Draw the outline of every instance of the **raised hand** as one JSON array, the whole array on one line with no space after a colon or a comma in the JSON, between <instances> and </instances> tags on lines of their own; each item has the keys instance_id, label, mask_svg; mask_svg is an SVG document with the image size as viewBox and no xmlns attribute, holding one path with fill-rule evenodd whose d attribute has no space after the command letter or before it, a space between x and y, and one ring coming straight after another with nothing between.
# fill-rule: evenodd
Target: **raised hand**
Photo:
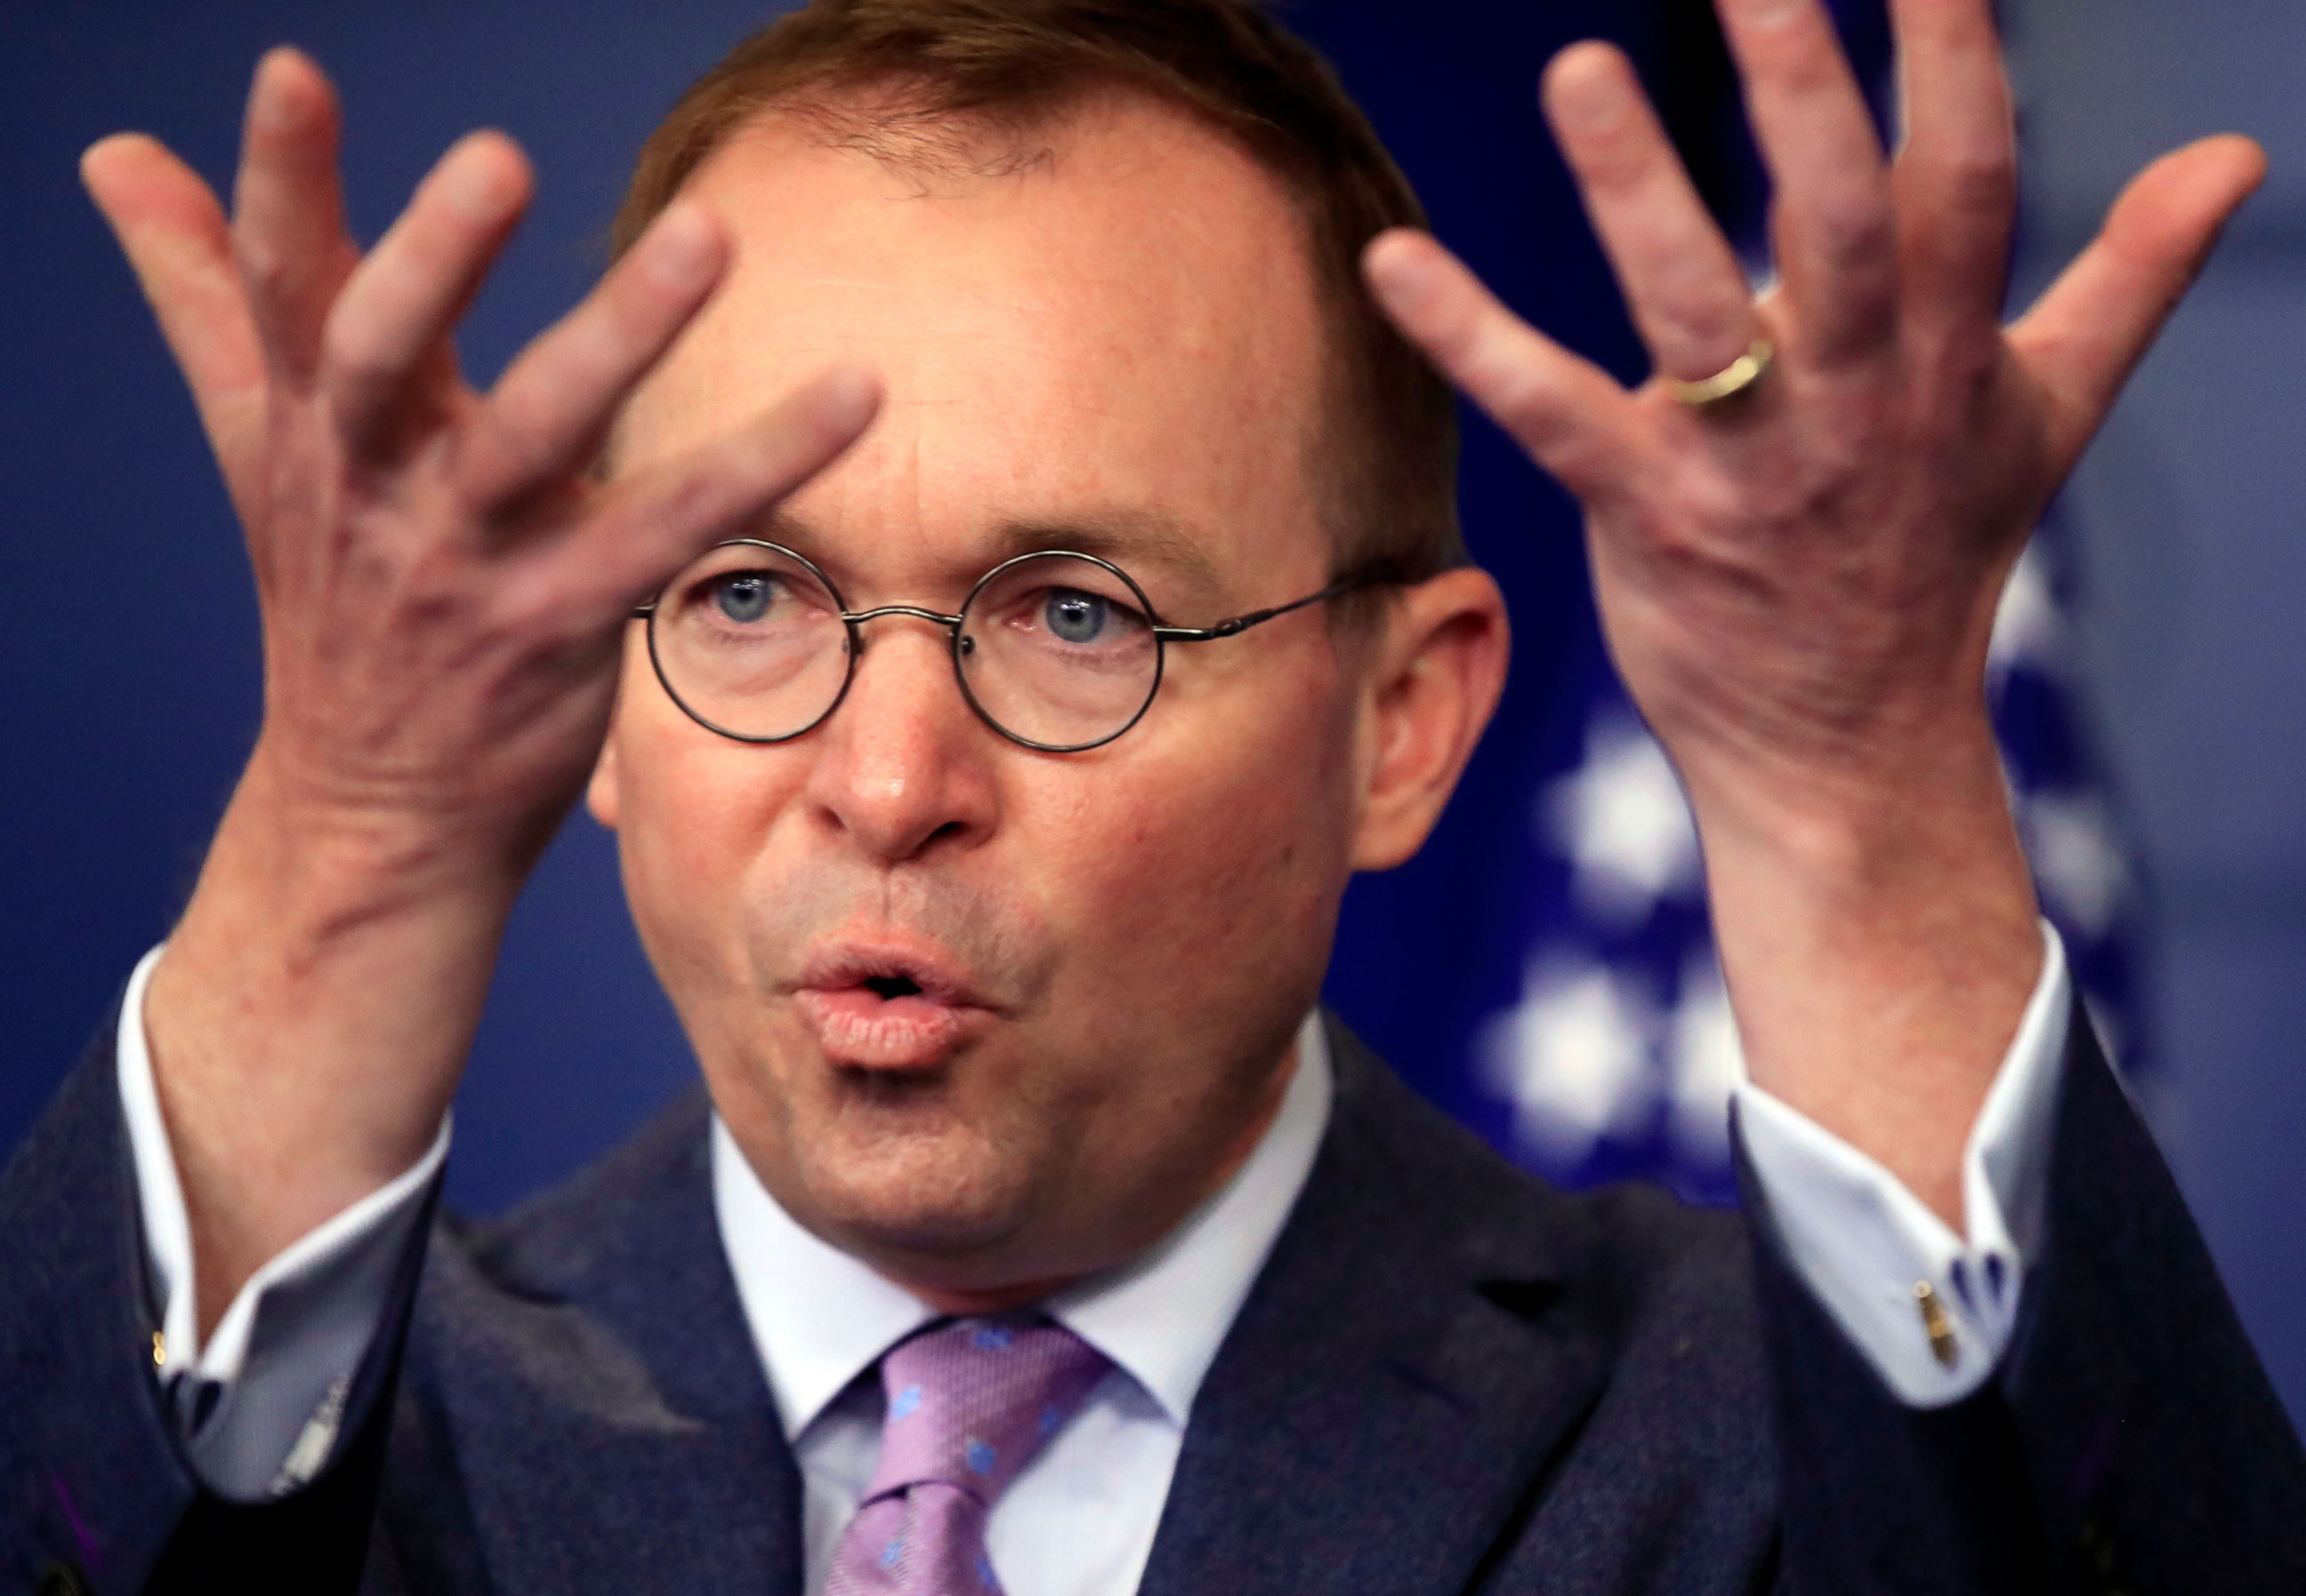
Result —
<instances>
[{"instance_id":1,"label":"raised hand","mask_svg":"<svg viewBox=\"0 0 2306 1596\"><path fill-rule=\"evenodd\" d=\"M508 139L475 132L446 154L383 239L363 256L346 234L337 171L339 115L332 90L309 61L283 49L258 68L231 218L192 170L150 139L122 134L89 150L83 177L125 251L187 380L245 531L264 619L264 724L184 919L155 975L147 1010L159 1084L193 1216L203 1319L213 1319L247 1273L289 1238L410 1164L431 1139L459 1073L512 895L593 767L612 703L621 632L634 602L836 457L870 421L877 393L862 372L829 371L731 437L648 471L602 482L591 472L620 403L700 310L725 269L729 249L717 222L676 202L581 305L525 351L487 394L460 377L451 332L526 205L531 175Z\"/></svg>"},{"instance_id":2,"label":"raised hand","mask_svg":"<svg viewBox=\"0 0 2306 1596\"><path fill-rule=\"evenodd\" d=\"M1402 329L1584 502L1597 600L1616 662L1687 784L1704 840L1717 935L1754 1077L1882 1161L1948 1218L1960 1216L1960 1150L2040 965L2031 887L2009 820L1982 689L1989 632L2000 589L2027 536L2265 165L2247 140L2212 138L2165 158L2131 183L2095 241L2023 320L2001 325L2017 183L2011 108L1987 0L1893 0L1908 129L1890 161L1819 0L1717 0L1776 194L1772 227L1781 286L1755 298L1619 54L1597 43L1566 50L1546 74L1546 108L1658 371L1633 392L1520 321L1430 238L1400 233L1376 241L1365 262L1372 287ZM1774 361L1735 397L1694 406L1686 391L1764 347Z\"/></svg>"}]
</instances>

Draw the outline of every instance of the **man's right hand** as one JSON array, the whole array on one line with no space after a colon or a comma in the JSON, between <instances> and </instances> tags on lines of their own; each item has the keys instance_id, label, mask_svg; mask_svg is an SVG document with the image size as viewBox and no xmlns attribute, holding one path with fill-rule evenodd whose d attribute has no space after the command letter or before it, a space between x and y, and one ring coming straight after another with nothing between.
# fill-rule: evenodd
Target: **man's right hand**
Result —
<instances>
[{"instance_id":1,"label":"man's right hand","mask_svg":"<svg viewBox=\"0 0 2306 1596\"><path fill-rule=\"evenodd\" d=\"M290 1241L414 1164L434 1136L461 1073L512 899L596 759L615 691L620 634L634 604L829 463L869 423L878 393L863 372L830 371L722 442L631 477L603 482L592 473L619 405L700 310L727 267L725 234L698 208L675 202L581 305L528 347L487 394L466 386L457 367L452 329L524 211L532 182L524 157L502 134L470 134L441 158L386 236L363 256L346 233L337 170L339 112L330 86L308 59L280 49L257 69L231 218L192 170L149 138L119 134L87 152L82 176L124 248L186 378L247 537L262 613L266 699L262 727L183 919L152 977L144 1020L192 1229L203 1337L248 1276Z\"/></svg>"}]
</instances>

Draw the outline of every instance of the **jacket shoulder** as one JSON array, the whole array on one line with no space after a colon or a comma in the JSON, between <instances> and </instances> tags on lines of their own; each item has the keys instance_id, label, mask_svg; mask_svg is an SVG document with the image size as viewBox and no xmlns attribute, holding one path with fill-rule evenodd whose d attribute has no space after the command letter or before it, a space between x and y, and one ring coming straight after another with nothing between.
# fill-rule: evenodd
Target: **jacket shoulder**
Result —
<instances>
[{"instance_id":1,"label":"jacket shoulder","mask_svg":"<svg viewBox=\"0 0 2306 1596\"><path fill-rule=\"evenodd\" d=\"M692 1088L604 1155L500 1216L479 1221L445 1213L439 1222L440 1235L474 1272L515 1295L547 1297L568 1294L631 1258L636 1246L634 1229L664 1222L668 1208L710 1199L710 1103L702 1088Z\"/></svg>"},{"instance_id":2,"label":"jacket shoulder","mask_svg":"<svg viewBox=\"0 0 2306 1596\"><path fill-rule=\"evenodd\" d=\"M1570 1193L1508 1161L1479 1138L1420 1097L1342 1024L1332 1021L1331 1033L1338 1092L1332 1134L1340 1149L1430 1228L1482 1257L1545 1272L1600 1294L1602 1309L1634 1314L1677 1292L1712 1297L1714 1309L1749 1310L1753 1282L1752 1235L1746 1217L1736 1210L1691 1206L1661 1187L1628 1181Z\"/></svg>"}]
</instances>

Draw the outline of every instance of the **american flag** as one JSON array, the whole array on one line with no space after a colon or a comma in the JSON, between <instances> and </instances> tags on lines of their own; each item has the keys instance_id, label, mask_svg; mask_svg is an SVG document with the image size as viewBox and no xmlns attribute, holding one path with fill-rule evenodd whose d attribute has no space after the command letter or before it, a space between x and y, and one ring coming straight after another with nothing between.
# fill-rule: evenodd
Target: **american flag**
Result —
<instances>
[{"instance_id":1,"label":"american flag","mask_svg":"<svg viewBox=\"0 0 2306 1596\"><path fill-rule=\"evenodd\" d=\"M1662 1181L1695 1201L1728 1202L1733 1196L1726 1135L1726 1101L1738 1074L1737 1037L1710 933L1695 832L1672 769L1613 679L1599 672L1591 685L1582 754L1542 783L1528 816L1534 843L1525 960L1518 994L1473 1036L1473 1088L1507 1111L1507 1151L1542 1174L1572 1186L1625 1176ZM2143 1035L2137 966L2143 915L2138 878L2083 707L2082 654L2072 624L2067 541L2054 524L2038 535L2010 580L1997 619L1987 688L2018 821L2046 912L2063 935L2074 973L2112 1053L2131 1067Z\"/></svg>"}]
</instances>

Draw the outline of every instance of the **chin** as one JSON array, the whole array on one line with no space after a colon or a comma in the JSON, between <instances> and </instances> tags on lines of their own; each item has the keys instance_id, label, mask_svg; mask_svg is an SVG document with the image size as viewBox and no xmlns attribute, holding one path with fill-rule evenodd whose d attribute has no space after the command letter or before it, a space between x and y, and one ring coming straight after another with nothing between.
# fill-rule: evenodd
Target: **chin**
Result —
<instances>
[{"instance_id":1,"label":"chin","mask_svg":"<svg viewBox=\"0 0 2306 1596\"><path fill-rule=\"evenodd\" d=\"M810 1208L809 1224L830 1242L891 1272L901 1259L907 1274L943 1277L940 1262L951 1264L958 1279L1011 1252L1028 1225L1032 1182L1025 1171L1003 1159L985 1139L964 1127L950 1127L940 1134L902 1133L873 1137L864 1146L841 1146L840 1138L827 1138L802 1159L801 1183Z\"/></svg>"}]
</instances>

